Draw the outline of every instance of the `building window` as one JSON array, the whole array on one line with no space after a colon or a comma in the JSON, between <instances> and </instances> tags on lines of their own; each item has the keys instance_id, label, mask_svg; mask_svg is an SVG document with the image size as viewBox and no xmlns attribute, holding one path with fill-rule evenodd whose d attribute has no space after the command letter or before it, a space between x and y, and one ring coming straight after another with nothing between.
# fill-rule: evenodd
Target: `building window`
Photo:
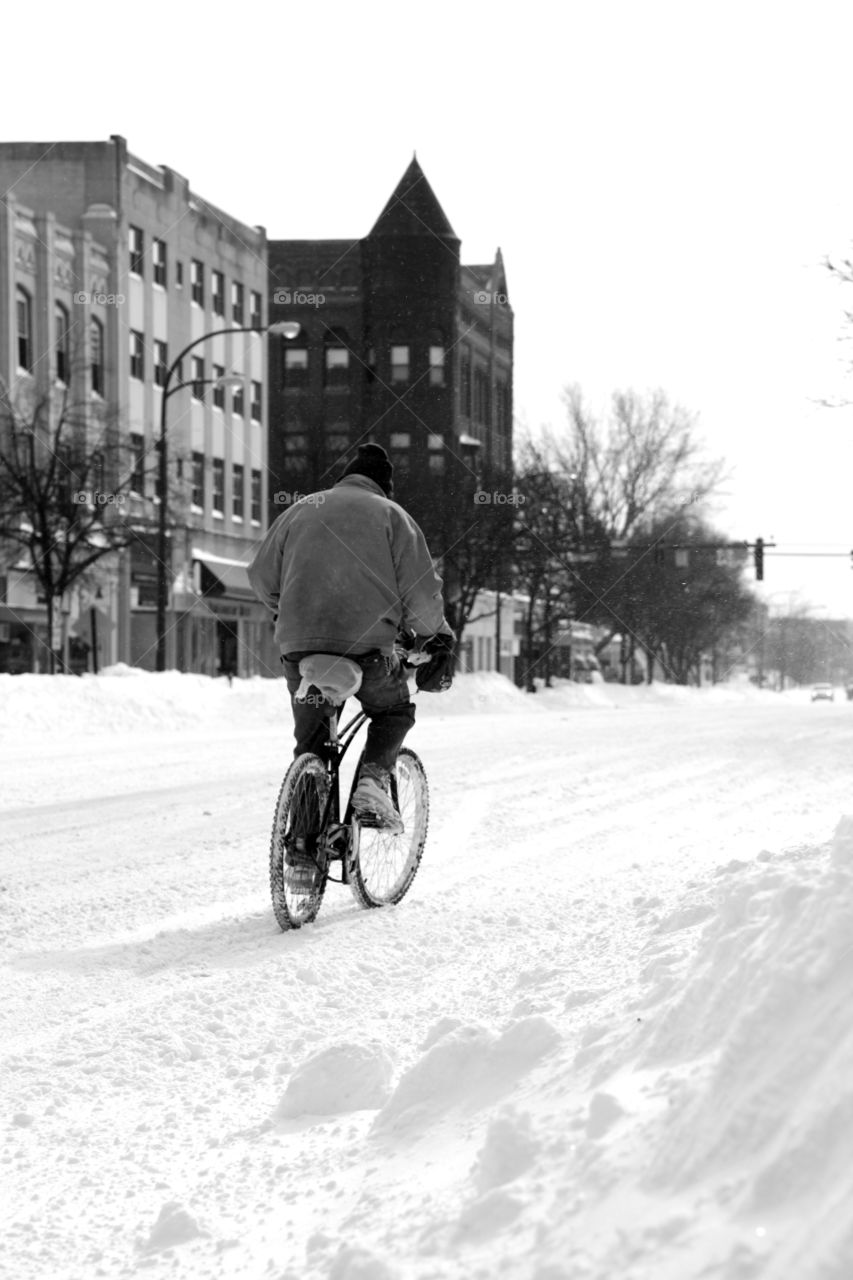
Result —
<instances>
[{"instance_id":1,"label":"building window","mask_svg":"<svg viewBox=\"0 0 853 1280\"><path fill-rule=\"evenodd\" d=\"M213 270L211 280L211 300L213 313L219 316L224 316L225 312L225 280L224 273L217 270Z\"/></svg>"},{"instance_id":2,"label":"building window","mask_svg":"<svg viewBox=\"0 0 853 1280\"><path fill-rule=\"evenodd\" d=\"M407 432L391 433L389 442L392 462L395 468L403 475L410 473L410 455L411 435Z\"/></svg>"},{"instance_id":3,"label":"building window","mask_svg":"<svg viewBox=\"0 0 853 1280\"><path fill-rule=\"evenodd\" d=\"M91 390L102 397L104 390L104 331L102 323L97 318L91 318L89 331Z\"/></svg>"},{"instance_id":4,"label":"building window","mask_svg":"<svg viewBox=\"0 0 853 1280\"><path fill-rule=\"evenodd\" d=\"M243 416L245 411L245 398L243 386L235 386L232 393L232 414L239 416Z\"/></svg>"},{"instance_id":5,"label":"building window","mask_svg":"<svg viewBox=\"0 0 853 1280\"><path fill-rule=\"evenodd\" d=\"M191 262L191 301L200 306L204 306L204 266L201 261L194 259Z\"/></svg>"},{"instance_id":6,"label":"building window","mask_svg":"<svg viewBox=\"0 0 853 1280\"><path fill-rule=\"evenodd\" d=\"M474 396L473 417L479 423L488 424L490 420L490 401L488 376L485 370L477 368L474 372Z\"/></svg>"},{"instance_id":7,"label":"building window","mask_svg":"<svg viewBox=\"0 0 853 1280\"><path fill-rule=\"evenodd\" d=\"M203 400L204 396L205 376L205 365L203 357L192 356L192 397L197 400Z\"/></svg>"},{"instance_id":8,"label":"building window","mask_svg":"<svg viewBox=\"0 0 853 1280\"><path fill-rule=\"evenodd\" d=\"M212 508L215 515L224 516L224 459L215 457L212 461Z\"/></svg>"},{"instance_id":9,"label":"building window","mask_svg":"<svg viewBox=\"0 0 853 1280\"><path fill-rule=\"evenodd\" d=\"M445 348L441 345L430 345L429 350L429 382L431 386L445 386Z\"/></svg>"},{"instance_id":10,"label":"building window","mask_svg":"<svg viewBox=\"0 0 853 1280\"><path fill-rule=\"evenodd\" d=\"M284 348L284 359L283 378L285 386L302 386L307 384L308 378L308 352L306 348L287 345Z\"/></svg>"},{"instance_id":11,"label":"building window","mask_svg":"<svg viewBox=\"0 0 853 1280\"><path fill-rule=\"evenodd\" d=\"M70 371L69 360L69 317L68 312L62 304L56 302L54 310L56 378L60 383L67 383Z\"/></svg>"},{"instance_id":12,"label":"building window","mask_svg":"<svg viewBox=\"0 0 853 1280\"><path fill-rule=\"evenodd\" d=\"M175 267L175 281L176 287L183 288L183 263L176 260L174 265Z\"/></svg>"},{"instance_id":13,"label":"building window","mask_svg":"<svg viewBox=\"0 0 853 1280\"><path fill-rule=\"evenodd\" d=\"M428 461L430 473L438 474L445 474L446 460L445 455L442 451L441 453L430 453Z\"/></svg>"},{"instance_id":14,"label":"building window","mask_svg":"<svg viewBox=\"0 0 853 1280\"><path fill-rule=\"evenodd\" d=\"M144 233L140 228L130 225L129 230L129 265L130 273L140 277L144 277Z\"/></svg>"},{"instance_id":15,"label":"building window","mask_svg":"<svg viewBox=\"0 0 853 1280\"><path fill-rule=\"evenodd\" d=\"M464 416L470 418L472 409L471 396L472 389L471 384L471 366L469 357L465 354L461 360L460 383L461 411Z\"/></svg>"},{"instance_id":16,"label":"building window","mask_svg":"<svg viewBox=\"0 0 853 1280\"><path fill-rule=\"evenodd\" d=\"M225 407L225 387L217 382L225 376L225 368L214 363L213 368L213 378L216 380L213 384L213 403L215 407L222 409Z\"/></svg>"},{"instance_id":17,"label":"building window","mask_svg":"<svg viewBox=\"0 0 853 1280\"><path fill-rule=\"evenodd\" d=\"M193 507L203 510L205 499L205 458L202 452L192 452L192 488L191 501Z\"/></svg>"},{"instance_id":18,"label":"building window","mask_svg":"<svg viewBox=\"0 0 853 1280\"><path fill-rule=\"evenodd\" d=\"M129 330L130 363L130 377L140 380L144 380L144 336L136 330Z\"/></svg>"},{"instance_id":19,"label":"building window","mask_svg":"<svg viewBox=\"0 0 853 1280\"><path fill-rule=\"evenodd\" d=\"M325 348L325 382L327 386L346 385L349 377L349 350L344 346L328 344Z\"/></svg>"},{"instance_id":20,"label":"building window","mask_svg":"<svg viewBox=\"0 0 853 1280\"><path fill-rule=\"evenodd\" d=\"M239 325L244 325L244 286L240 283L236 281L232 281L232 321Z\"/></svg>"},{"instance_id":21,"label":"building window","mask_svg":"<svg viewBox=\"0 0 853 1280\"><path fill-rule=\"evenodd\" d=\"M154 283L165 288L167 284L167 248L166 243L162 240L154 238L152 242L153 274Z\"/></svg>"},{"instance_id":22,"label":"building window","mask_svg":"<svg viewBox=\"0 0 853 1280\"><path fill-rule=\"evenodd\" d=\"M18 367L28 372L32 372L33 362L32 318L32 301L28 292L19 286L16 291L16 296Z\"/></svg>"},{"instance_id":23,"label":"building window","mask_svg":"<svg viewBox=\"0 0 853 1280\"><path fill-rule=\"evenodd\" d=\"M260 524L261 520L261 511L262 493L261 474L260 470L253 469L251 473L251 519L254 524Z\"/></svg>"},{"instance_id":24,"label":"building window","mask_svg":"<svg viewBox=\"0 0 853 1280\"><path fill-rule=\"evenodd\" d=\"M129 437L131 456L131 468L130 487L134 493L144 496L145 490L145 450L144 437L137 433L131 433Z\"/></svg>"},{"instance_id":25,"label":"building window","mask_svg":"<svg viewBox=\"0 0 853 1280\"><path fill-rule=\"evenodd\" d=\"M166 342L154 339L154 383L161 388L165 387L168 371L168 351Z\"/></svg>"},{"instance_id":26,"label":"building window","mask_svg":"<svg viewBox=\"0 0 853 1280\"><path fill-rule=\"evenodd\" d=\"M234 520L242 521L244 517L244 465L234 463L232 470L232 516Z\"/></svg>"},{"instance_id":27,"label":"building window","mask_svg":"<svg viewBox=\"0 0 853 1280\"><path fill-rule=\"evenodd\" d=\"M252 380L251 385L251 396L250 415L252 420L260 422L262 415L262 386L260 382Z\"/></svg>"},{"instance_id":28,"label":"building window","mask_svg":"<svg viewBox=\"0 0 853 1280\"><path fill-rule=\"evenodd\" d=\"M341 430L340 426L336 425L327 437L326 444L328 454L332 457L337 457L347 452L350 446L350 438L349 433Z\"/></svg>"},{"instance_id":29,"label":"building window","mask_svg":"<svg viewBox=\"0 0 853 1280\"><path fill-rule=\"evenodd\" d=\"M494 392L495 425L499 428L502 424L504 409L504 392L502 384L496 381Z\"/></svg>"},{"instance_id":30,"label":"building window","mask_svg":"<svg viewBox=\"0 0 853 1280\"><path fill-rule=\"evenodd\" d=\"M262 328L262 297L260 291L252 290L250 294L250 325L255 328Z\"/></svg>"},{"instance_id":31,"label":"building window","mask_svg":"<svg viewBox=\"0 0 853 1280\"><path fill-rule=\"evenodd\" d=\"M410 371L410 349L408 345L391 345L391 384L408 382Z\"/></svg>"}]
</instances>

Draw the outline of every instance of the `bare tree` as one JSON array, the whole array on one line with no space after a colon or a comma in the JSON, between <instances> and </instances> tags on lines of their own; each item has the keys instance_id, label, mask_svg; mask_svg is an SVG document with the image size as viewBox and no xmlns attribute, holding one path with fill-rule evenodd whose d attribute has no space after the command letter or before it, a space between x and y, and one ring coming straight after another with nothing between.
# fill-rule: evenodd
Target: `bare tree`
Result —
<instances>
[{"instance_id":1,"label":"bare tree","mask_svg":"<svg viewBox=\"0 0 853 1280\"><path fill-rule=\"evenodd\" d=\"M143 535L152 526L139 511L140 501L130 497L143 492L146 475L156 469L149 460L129 457L128 446L121 443L119 425L109 413L94 415L90 402L74 404L66 388L36 396L0 399L0 541L6 561L33 572L46 604L50 672L56 671L56 654L53 644L54 617L57 603L100 561Z\"/></svg>"},{"instance_id":2,"label":"bare tree","mask_svg":"<svg viewBox=\"0 0 853 1280\"><path fill-rule=\"evenodd\" d=\"M643 395L633 390L614 391L610 415L602 420L588 408L578 385L566 387L565 396L569 419L567 435L550 434L556 466L575 477L577 488L585 493L588 507L616 541L631 536L639 521L707 499L718 488L724 477L724 461L705 459L695 416L678 404L671 404L665 392L659 389Z\"/></svg>"},{"instance_id":3,"label":"bare tree","mask_svg":"<svg viewBox=\"0 0 853 1280\"><path fill-rule=\"evenodd\" d=\"M607 628L597 648L602 649L617 632L626 633L625 611L630 609L632 592L625 578L637 571L636 563L621 550L643 524L648 524L671 512L679 513L708 500L724 479L724 461L707 458L697 432L696 417L658 390L643 394L630 389L614 392L608 416L600 417L587 406L580 388L575 385L565 388L568 423L564 433L549 432L544 439L553 467L570 479L579 546L596 553L577 570L574 586L576 616Z\"/></svg>"},{"instance_id":4,"label":"bare tree","mask_svg":"<svg viewBox=\"0 0 853 1280\"><path fill-rule=\"evenodd\" d=\"M403 474L395 478L395 499L414 514L422 528L431 552L442 568L447 619L461 641L466 626L473 617L478 595L484 590L508 590L512 546L516 533L514 480L503 470L486 466L469 466L460 460L454 460L450 475L436 474L414 478ZM476 617L489 616L482 610Z\"/></svg>"},{"instance_id":5,"label":"bare tree","mask_svg":"<svg viewBox=\"0 0 853 1280\"><path fill-rule=\"evenodd\" d=\"M754 598L742 581L742 556L718 553L725 540L711 526L682 509L638 527L626 550L622 576L612 592L615 607L623 620L623 632L647 654L649 683L657 661L669 679L677 683L700 682L703 656L709 655L713 668L718 668L721 656L737 642L753 610Z\"/></svg>"}]
</instances>

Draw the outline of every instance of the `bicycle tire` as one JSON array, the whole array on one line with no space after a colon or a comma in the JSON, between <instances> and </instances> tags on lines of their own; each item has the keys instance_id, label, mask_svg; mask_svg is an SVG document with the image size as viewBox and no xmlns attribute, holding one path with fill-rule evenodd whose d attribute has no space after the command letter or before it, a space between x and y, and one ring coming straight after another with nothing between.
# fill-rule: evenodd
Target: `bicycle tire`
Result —
<instances>
[{"instance_id":1,"label":"bicycle tire","mask_svg":"<svg viewBox=\"0 0 853 1280\"><path fill-rule=\"evenodd\" d=\"M401 835L394 835L386 830L362 826L354 814L352 820L352 843L348 868L348 878L352 895L363 908L374 908L399 903L408 891L419 867L427 835L429 812L429 796L427 776L422 762L414 751L404 746L399 753L395 771L398 805L405 829ZM352 787L356 784L361 763L360 759Z\"/></svg>"},{"instance_id":2,"label":"bicycle tire","mask_svg":"<svg viewBox=\"0 0 853 1280\"><path fill-rule=\"evenodd\" d=\"M288 885L285 856L289 839L319 836L318 820L323 811L328 791L328 779L325 763L314 753L303 753L293 761L285 774L277 800L270 845L270 886L274 916L283 932L314 921L321 904L327 880L328 864L324 857L318 867L313 886L308 890L298 890ZM294 837L294 826L299 834Z\"/></svg>"}]
</instances>

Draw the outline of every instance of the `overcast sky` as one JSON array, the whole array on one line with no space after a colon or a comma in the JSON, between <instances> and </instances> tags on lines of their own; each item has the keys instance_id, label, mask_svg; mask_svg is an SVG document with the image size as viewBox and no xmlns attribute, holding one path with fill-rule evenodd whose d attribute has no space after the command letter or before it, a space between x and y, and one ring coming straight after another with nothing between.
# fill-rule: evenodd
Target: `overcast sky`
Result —
<instances>
[{"instance_id":1,"label":"overcast sky","mask_svg":"<svg viewBox=\"0 0 853 1280\"><path fill-rule=\"evenodd\" d=\"M515 412L530 428L565 422L561 388L575 381L601 406L615 388L662 388L697 415L709 453L726 457L734 475L713 516L731 538L776 540L780 550L843 551L837 559L767 557L764 589L775 611L809 600L819 616L853 614L851 484L853 480L853 410L820 408L819 400L853 395L841 320L853 301L820 264L853 249L853 178L850 101L853 6L843 3L583 1L513 4L436 0L427 7L386 0L269 5L150 3L136 10L97 0L72 10L52 2L4 13L0 119L5 140L103 139L122 133L136 155L186 174L197 193L275 238L360 237L368 232L415 151L462 244L463 261L488 261L501 245L516 319Z\"/></svg>"}]
</instances>

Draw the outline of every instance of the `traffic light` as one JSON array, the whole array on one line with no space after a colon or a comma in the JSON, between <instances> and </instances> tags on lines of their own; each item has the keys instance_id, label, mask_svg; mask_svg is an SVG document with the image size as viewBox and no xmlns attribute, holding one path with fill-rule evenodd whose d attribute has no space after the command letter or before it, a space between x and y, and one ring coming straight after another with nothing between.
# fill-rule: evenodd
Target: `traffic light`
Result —
<instances>
[{"instance_id":1,"label":"traffic light","mask_svg":"<svg viewBox=\"0 0 853 1280\"><path fill-rule=\"evenodd\" d=\"M755 542L754 547L754 561L756 581L763 581L764 557L764 538L758 537Z\"/></svg>"}]
</instances>

